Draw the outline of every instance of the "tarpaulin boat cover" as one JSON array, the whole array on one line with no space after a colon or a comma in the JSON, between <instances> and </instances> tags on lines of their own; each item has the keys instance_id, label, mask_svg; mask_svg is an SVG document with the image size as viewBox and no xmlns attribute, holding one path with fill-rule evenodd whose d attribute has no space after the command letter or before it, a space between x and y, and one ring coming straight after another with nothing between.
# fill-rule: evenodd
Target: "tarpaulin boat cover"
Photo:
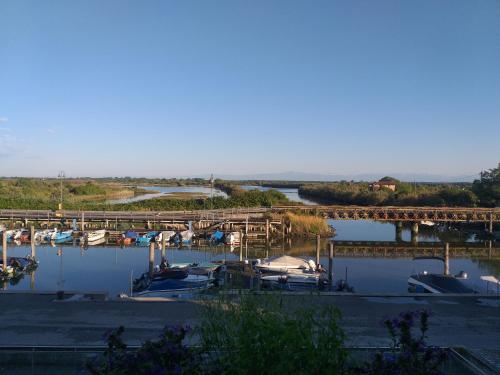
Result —
<instances>
[{"instance_id":1,"label":"tarpaulin boat cover","mask_svg":"<svg viewBox=\"0 0 500 375\"><path fill-rule=\"evenodd\" d=\"M306 269L310 268L310 264L306 260L299 258L293 257L286 255L281 256L272 257L265 260L260 264L263 266L281 267L286 268L286 267L293 268L302 268Z\"/></svg>"}]
</instances>

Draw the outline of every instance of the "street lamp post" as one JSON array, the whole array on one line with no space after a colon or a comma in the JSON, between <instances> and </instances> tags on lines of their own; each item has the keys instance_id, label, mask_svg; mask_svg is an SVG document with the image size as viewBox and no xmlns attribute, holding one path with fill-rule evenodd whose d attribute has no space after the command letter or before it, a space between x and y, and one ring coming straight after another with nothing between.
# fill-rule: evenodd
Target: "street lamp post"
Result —
<instances>
[{"instance_id":1,"label":"street lamp post","mask_svg":"<svg viewBox=\"0 0 500 375\"><path fill-rule=\"evenodd\" d=\"M61 210L63 206L63 180L65 177L65 173L64 171L60 171L58 175L58 177L60 180L60 198L59 209Z\"/></svg>"}]
</instances>

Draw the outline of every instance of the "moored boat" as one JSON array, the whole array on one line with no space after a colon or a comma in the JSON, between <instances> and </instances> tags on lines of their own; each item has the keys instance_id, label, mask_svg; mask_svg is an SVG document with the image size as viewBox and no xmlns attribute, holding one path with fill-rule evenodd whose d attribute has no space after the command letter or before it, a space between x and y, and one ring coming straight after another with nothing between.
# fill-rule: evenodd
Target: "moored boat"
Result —
<instances>
[{"instance_id":1,"label":"moored boat","mask_svg":"<svg viewBox=\"0 0 500 375\"><path fill-rule=\"evenodd\" d=\"M155 237L155 241L160 243L163 241L163 237L165 237L165 242L169 243L175 235L177 233L174 231L162 231Z\"/></svg>"},{"instance_id":2,"label":"moored boat","mask_svg":"<svg viewBox=\"0 0 500 375\"><path fill-rule=\"evenodd\" d=\"M226 245L235 246L236 246L240 245L241 241L241 236L240 232L231 232L225 236L225 241L224 241Z\"/></svg>"},{"instance_id":3,"label":"moored boat","mask_svg":"<svg viewBox=\"0 0 500 375\"><path fill-rule=\"evenodd\" d=\"M96 230L98 231L85 232L81 238L80 237L80 241L82 244L86 244L91 245L105 238L106 234L106 230Z\"/></svg>"},{"instance_id":4,"label":"moored boat","mask_svg":"<svg viewBox=\"0 0 500 375\"><path fill-rule=\"evenodd\" d=\"M140 246L144 246L148 245L152 242L153 242L158 233L159 232L154 231L150 231L150 232L136 238L136 244Z\"/></svg>"},{"instance_id":5,"label":"moored boat","mask_svg":"<svg viewBox=\"0 0 500 375\"><path fill-rule=\"evenodd\" d=\"M54 243L62 243L70 241L73 239L72 234L73 234L73 230L69 230L65 231L59 232L54 232L54 234L51 239Z\"/></svg>"},{"instance_id":6,"label":"moored boat","mask_svg":"<svg viewBox=\"0 0 500 375\"><path fill-rule=\"evenodd\" d=\"M256 269L262 272L271 272L284 273L288 272L292 270L296 270L310 272L315 272L318 268L314 261L300 258L284 255L269 258L261 260L262 259L257 259L255 266Z\"/></svg>"}]
</instances>

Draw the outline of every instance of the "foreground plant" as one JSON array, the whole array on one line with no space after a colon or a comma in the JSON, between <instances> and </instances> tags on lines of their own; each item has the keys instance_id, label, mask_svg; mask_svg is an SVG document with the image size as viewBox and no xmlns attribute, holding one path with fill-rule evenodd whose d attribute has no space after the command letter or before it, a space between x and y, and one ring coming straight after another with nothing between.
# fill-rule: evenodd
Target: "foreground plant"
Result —
<instances>
[{"instance_id":1,"label":"foreground plant","mask_svg":"<svg viewBox=\"0 0 500 375\"><path fill-rule=\"evenodd\" d=\"M209 304L203 321L199 328L203 351L206 355L209 366L205 368L208 373L224 374L346 374L347 352L343 346L345 336L338 324L340 314L337 309L329 307L320 309L285 307L280 299L246 296L242 296L236 300L222 300Z\"/></svg>"},{"instance_id":2,"label":"foreground plant","mask_svg":"<svg viewBox=\"0 0 500 375\"><path fill-rule=\"evenodd\" d=\"M195 353L183 344L183 341L190 328L186 326L166 326L157 341L147 341L138 350L129 350L123 340L121 335L125 332L123 327L107 332L104 337L108 346L102 355L94 360L86 364L86 368L91 374L98 375L158 375L181 374L191 374L196 373L200 362L197 358Z\"/></svg>"},{"instance_id":3,"label":"foreground plant","mask_svg":"<svg viewBox=\"0 0 500 375\"><path fill-rule=\"evenodd\" d=\"M446 350L438 347L431 346L427 346L426 341L427 337L429 312L423 310L414 312L403 312L396 318L384 320L384 324L388 331L392 341L390 350L381 352L376 354L373 362L366 364L359 372L360 374L381 375L434 375L441 374L441 369L447 358L447 354ZM417 322L419 334L415 337L413 334L413 328Z\"/></svg>"}]
</instances>

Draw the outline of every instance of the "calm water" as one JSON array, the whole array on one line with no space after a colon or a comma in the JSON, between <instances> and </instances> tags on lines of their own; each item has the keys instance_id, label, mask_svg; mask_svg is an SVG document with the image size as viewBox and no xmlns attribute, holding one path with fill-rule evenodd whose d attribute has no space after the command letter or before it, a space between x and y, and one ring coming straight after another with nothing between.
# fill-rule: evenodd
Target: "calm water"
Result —
<instances>
[{"instance_id":1,"label":"calm water","mask_svg":"<svg viewBox=\"0 0 500 375\"><path fill-rule=\"evenodd\" d=\"M40 263L32 281L28 274L16 285L7 285L7 290L29 290L34 283L34 289L43 291L68 290L93 291L107 291L112 295L129 292L131 272L136 277L148 270L148 248L134 246L122 248L112 245L104 247L91 247L87 250L81 250L79 246L65 245L56 247L46 246L37 246L37 257ZM333 270L335 280L343 279L347 270L348 282L359 292L407 292L407 277L418 271L442 272L443 267L441 262L430 260L413 261L409 258L359 257L335 257ZM332 222L337 230L336 240L369 241L394 241L394 225L381 223L358 221ZM455 274L463 270L469 274L468 284L475 289L481 291L485 291L485 284L478 279L482 275L491 275L500 276L500 248L493 248L493 259L465 259L451 258L450 263L450 271ZM167 256L170 262L195 262L228 259L236 260L240 258L239 248L232 250L228 247L221 246L201 249L194 246L192 248L168 249ZM315 243L311 242L283 246L278 244L272 247L271 252L267 254L263 248L256 248L249 245L243 248L242 258L262 258L267 255L290 254L314 259ZM9 256L25 256L31 252L28 246L10 246ZM327 257L321 257L321 262L325 267L328 263ZM409 230L403 230L403 238L409 238ZM160 251L156 251L156 262L159 262ZM439 240L429 235L426 240Z\"/></svg>"},{"instance_id":2,"label":"calm water","mask_svg":"<svg viewBox=\"0 0 500 375\"><path fill-rule=\"evenodd\" d=\"M241 188L245 190L254 190L267 191L272 189L280 192L284 194L289 200L302 203L306 205L315 205L318 203L306 199L301 197L298 192L298 188L283 188L265 187L258 185L242 185Z\"/></svg>"},{"instance_id":3,"label":"calm water","mask_svg":"<svg viewBox=\"0 0 500 375\"><path fill-rule=\"evenodd\" d=\"M158 192L156 193L140 195L135 197L112 200L109 200L106 202L112 204L129 203L157 198L171 194L180 193L191 193L202 194L209 197L212 193L214 197L219 196L227 198L227 194L219 189L213 189L213 192L210 187L200 186L171 186L167 187L157 186L144 186L140 189L143 189Z\"/></svg>"}]
</instances>

